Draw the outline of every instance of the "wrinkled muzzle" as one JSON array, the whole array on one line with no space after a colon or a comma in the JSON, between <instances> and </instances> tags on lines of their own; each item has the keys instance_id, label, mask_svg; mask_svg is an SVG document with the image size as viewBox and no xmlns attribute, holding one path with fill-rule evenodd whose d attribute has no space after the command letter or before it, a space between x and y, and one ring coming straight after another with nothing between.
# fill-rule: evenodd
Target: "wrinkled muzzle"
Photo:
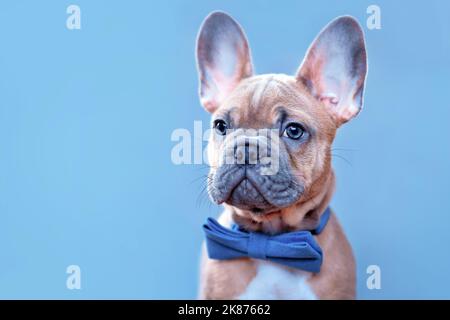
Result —
<instances>
[{"instance_id":1,"label":"wrinkled muzzle","mask_svg":"<svg viewBox=\"0 0 450 320\"><path fill-rule=\"evenodd\" d=\"M211 182L208 189L211 198L217 203L226 203L245 210L250 210L255 213L265 213L289 206L297 201L303 191L302 186L292 178L286 150L280 142L279 130L267 129L254 130L250 129L238 129L227 132L226 138L222 141L221 154L218 168L210 173Z\"/></svg>"}]
</instances>

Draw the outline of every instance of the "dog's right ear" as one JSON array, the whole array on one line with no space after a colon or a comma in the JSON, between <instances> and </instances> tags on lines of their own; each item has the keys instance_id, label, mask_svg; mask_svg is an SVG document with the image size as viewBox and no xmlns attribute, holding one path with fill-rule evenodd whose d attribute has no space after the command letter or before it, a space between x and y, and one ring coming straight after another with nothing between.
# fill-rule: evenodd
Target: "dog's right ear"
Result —
<instances>
[{"instance_id":1,"label":"dog's right ear","mask_svg":"<svg viewBox=\"0 0 450 320\"><path fill-rule=\"evenodd\" d=\"M223 101L228 94L234 89L241 80L252 75L253 71L248 42L242 29L235 20L225 13L221 12L212 12L204 21L200 29L197 41L197 61L199 76L199 91L201 103L207 111L214 112Z\"/></svg>"}]
</instances>

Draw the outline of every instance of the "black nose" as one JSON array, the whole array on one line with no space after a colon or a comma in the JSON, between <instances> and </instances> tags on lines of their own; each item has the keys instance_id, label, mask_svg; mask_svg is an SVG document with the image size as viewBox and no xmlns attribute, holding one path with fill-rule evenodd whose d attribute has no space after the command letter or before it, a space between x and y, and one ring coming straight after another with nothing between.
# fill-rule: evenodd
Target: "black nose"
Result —
<instances>
[{"instance_id":1,"label":"black nose","mask_svg":"<svg viewBox=\"0 0 450 320\"><path fill-rule=\"evenodd\" d=\"M245 165L249 165L250 163L250 153L249 148L250 150L250 144L248 140L245 143Z\"/></svg>"},{"instance_id":2,"label":"black nose","mask_svg":"<svg viewBox=\"0 0 450 320\"><path fill-rule=\"evenodd\" d=\"M236 161L237 164L243 164L248 165L257 164L258 160L258 148L259 148L258 144L251 144L247 138L245 142L242 146L241 144L240 146L236 144L234 148L234 157Z\"/></svg>"}]
</instances>

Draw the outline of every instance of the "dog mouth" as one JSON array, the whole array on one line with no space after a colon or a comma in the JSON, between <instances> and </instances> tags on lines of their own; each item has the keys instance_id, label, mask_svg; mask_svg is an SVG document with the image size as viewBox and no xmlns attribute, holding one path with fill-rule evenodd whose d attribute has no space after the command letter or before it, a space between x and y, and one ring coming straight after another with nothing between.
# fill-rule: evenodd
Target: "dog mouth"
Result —
<instances>
[{"instance_id":1,"label":"dog mouth","mask_svg":"<svg viewBox=\"0 0 450 320\"><path fill-rule=\"evenodd\" d=\"M241 209L250 211L255 214L259 215L268 213L276 209L264 196L258 189L248 178L244 178L235 188L233 188L228 199L225 202L230 205L237 207Z\"/></svg>"},{"instance_id":2,"label":"dog mouth","mask_svg":"<svg viewBox=\"0 0 450 320\"><path fill-rule=\"evenodd\" d=\"M286 173L273 176L266 176L262 175L256 170L234 166L226 168L222 168L216 172L212 178L212 186L207 189L213 201L219 204L224 203L233 206L242 210L249 211L253 214L258 215L266 215L278 211L283 208L289 207L299 199L303 193L303 189L298 183L294 183L292 177Z\"/></svg>"}]
</instances>

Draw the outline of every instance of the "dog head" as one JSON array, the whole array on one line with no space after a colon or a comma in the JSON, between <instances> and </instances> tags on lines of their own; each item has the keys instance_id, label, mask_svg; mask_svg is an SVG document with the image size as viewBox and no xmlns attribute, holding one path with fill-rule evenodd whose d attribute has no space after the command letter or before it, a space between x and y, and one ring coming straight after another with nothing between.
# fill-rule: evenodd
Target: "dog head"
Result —
<instances>
[{"instance_id":1,"label":"dog head","mask_svg":"<svg viewBox=\"0 0 450 320\"><path fill-rule=\"evenodd\" d=\"M245 35L238 23L225 13L215 11L205 19L199 33L197 43L197 59L200 82L200 100L205 109L212 114L212 130L208 147L208 157L211 168L208 180L208 190L211 198L217 203L224 203L233 207L239 215L257 218L284 210L313 197L331 171L331 147L337 128L358 114L363 104L363 92L367 69L364 35L356 20L347 16L338 18L327 25L312 43L295 76L275 74L254 75L249 45Z\"/></svg>"}]
</instances>

